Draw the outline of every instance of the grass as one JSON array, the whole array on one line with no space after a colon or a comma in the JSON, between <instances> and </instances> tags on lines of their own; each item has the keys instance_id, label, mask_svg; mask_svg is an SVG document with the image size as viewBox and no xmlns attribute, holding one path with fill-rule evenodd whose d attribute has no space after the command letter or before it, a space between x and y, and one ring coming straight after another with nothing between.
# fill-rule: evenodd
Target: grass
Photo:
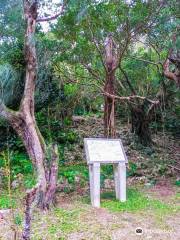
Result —
<instances>
[{"instance_id":1,"label":"grass","mask_svg":"<svg viewBox=\"0 0 180 240\"><path fill-rule=\"evenodd\" d=\"M0 200L0 209L4 209L15 208L16 206L16 201L12 198L10 198L8 194L3 193L2 195L1 193Z\"/></svg>"},{"instance_id":2,"label":"grass","mask_svg":"<svg viewBox=\"0 0 180 240\"><path fill-rule=\"evenodd\" d=\"M82 213L82 209L80 209L66 210L61 208L57 208L56 210L55 208L55 214L56 216L59 220L59 226L60 230L64 233L68 233L74 231L72 230L76 230L81 227L78 220L81 213Z\"/></svg>"},{"instance_id":3,"label":"grass","mask_svg":"<svg viewBox=\"0 0 180 240\"><path fill-rule=\"evenodd\" d=\"M81 213L83 212L83 209L79 208L75 208L67 210L62 208L55 208L50 211L43 214L36 214L36 218L37 217L34 221L33 226L33 233L32 240L35 240L42 239L43 231L45 234L43 238L47 240L52 239L62 239L60 240L67 239L67 234L69 234L75 232L77 232L83 229L83 224L80 220Z\"/></svg>"},{"instance_id":4,"label":"grass","mask_svg":"<svg viewBox=\"0 0 180 240\"><path fill-rule=\"evenodd\" d=\"M133 188L129 188L127 192L127 200L126 202L122 202L115 200L115 198L114 194L110 193L106 193L102 194L102 201L101 206L108 209L109 211L114 212L127 212L136 214L140 213L144 215L144 217L153 218L158 227L161 228L166 229L170 227L166 224L166 220L167 216L171 216L179 212L180 210L180 206L177 205L172 203L171 201L171 205L163 202L157 199L151 198L146 196L138 190Z\"/></svg>"},{"instance_id":5,"label":"grass","mask_svg":"<svg viewBox=\"0 0 180 240\"><path fill-rule=\"evenodd\" d=\"M56 239L65 240L70 234L74 234L83 233L87 237L86 233L93 235L97 237L97 239L111 239L111 235L112 231L118 229L122 227L123 221L112 220L105 225L101 224L101 218L98 217L96 210L91 208L89 199L87 206L87 201L88 197L84 198L75 195L72 199L72 202L68 203L66 209L61 207L52 208L51 210L46 212L42 212L39 210L35 210L32 223L32 240L38 240L47 239L45 240ZM142 217L146 222L149 219L153 218L155 223L158 227L158 228L162 227L167 229L167 224L165 227L165 221L162 221L164 217L168 215L171 216L179 210L180 210L176 205L168 204L164 203L159 200L152 198L146 196L146 195L136 188L129 188L127 192L127 201L122 203L116 200L115 199L115 194L111 192L102 193L101 198L101 207L106 208L111 214L118 213L126 212L133 213L135 219L140 217L139 213L143 213ZM8 197L4 194L0 198L0 207L4 208L9 206ZM18 211L14 219L14 223L21 228L23 216ZM109 215L108 211L104 211L104 218ZM177 195L173 197L179 197L179 193ZM16 192L16 196L19 194ZM17 207L19 205L16 203Z\"/></svg>"},{"instance_id":6,"label":"grass","mask_svg":"<svg viewBox=\"0 0 180 240\"><path fill-rule=\"evenodd\" d=\"M104 207L114 212L121 211L132 212L136 212L140 210L142 210L146 208L148 204L147 198L135 189L128 189L127 194L127 201L125 202L121 202L117 200L115 200L115 196L114 193L103 193L102 196L102 207Z\"/></svg>"},{"instance_id":7,"label":"grass","mask_svg":"<svg viewBox=\"0 0 180 240\"><path fill-rule=\"evenodd\" d=\"M153 212L156 216L162 217L168 214L179 212L180 208L174 205L174 206L164 203L159 200L155 199L152 199L146 196L138 190L134 188L129 188L127 192L127 201L125 202L121 202L117 200L115 200L115 198L114 194L110 193L106 193L102 194L102 202L101 206L113 212L129 212L133 213L140 212L144 210Z\"/></svg>"}]
</instances>

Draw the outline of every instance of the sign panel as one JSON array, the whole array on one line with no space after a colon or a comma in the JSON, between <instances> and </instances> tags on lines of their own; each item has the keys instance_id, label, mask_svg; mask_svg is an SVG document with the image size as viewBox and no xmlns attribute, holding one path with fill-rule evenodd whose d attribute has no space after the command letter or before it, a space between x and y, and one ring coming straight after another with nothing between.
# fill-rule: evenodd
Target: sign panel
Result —
<instances>
[{"instance_id":1,"label":"sign panel","mask_svg":"<svg viewBox=\"0 0 180 240\"><path fill-rule=\"evenodd\" d=\"M87 160L89 164L94 162L107 163L128 162L122 143L120 139L114 139L96 138L85 138L84 141Z\"/></svg>"}]
</instances>

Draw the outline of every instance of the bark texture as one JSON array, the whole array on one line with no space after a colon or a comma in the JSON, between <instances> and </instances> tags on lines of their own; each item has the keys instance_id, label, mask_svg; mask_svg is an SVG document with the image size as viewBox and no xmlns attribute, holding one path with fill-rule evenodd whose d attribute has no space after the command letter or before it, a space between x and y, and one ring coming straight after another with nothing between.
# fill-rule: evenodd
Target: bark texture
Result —
<instances>
[{"instance_id":1,"label":"bark texture","mask_svg":"<svg viewBox=\"0 0 180 240\"><path fill-rule=\"evenodd\" d=\"M0 116L7 120L22 140L29 156L33 164L37 174L37 183L36 187L32 189L27 193L26 200L25 220L23 233L22 235L22 239L30 239L30 231L31 215L32 205L36 204L38 206L43 209L48 209L53 200L56 188L57 177L58 169L58 153L56 145L51 146L49 150L48 150L43 138L40 132L36 123L34 109L34 96L35 86L37 67L37 62L35 42L35 31L36 27L38 2L37 0L23 0L24 11L24 15L26 23L25 44L26 77L24 91L20 106L19 111L13 111L9 109L0 101ZM49 155L46 151L50 151Z\"/></svg>"},{"instance_id":2,"label":"bark texture","mask_svg":"<svg viewBox=\"0 0 180 240\"><path fill-rule=\"evenodd\" d=\"M106 80L104 88L104 92L107 93L104 97L105 104L104 109L104 133L105 137L115 137L115 99L111 97L107 96L108 94L113 95L115 94L114 84L115 80L115 70L117 66L116 46L111 35L109 35L106 40L105 45L105 56L106 76Z\"/></svg>"}]
</instances>

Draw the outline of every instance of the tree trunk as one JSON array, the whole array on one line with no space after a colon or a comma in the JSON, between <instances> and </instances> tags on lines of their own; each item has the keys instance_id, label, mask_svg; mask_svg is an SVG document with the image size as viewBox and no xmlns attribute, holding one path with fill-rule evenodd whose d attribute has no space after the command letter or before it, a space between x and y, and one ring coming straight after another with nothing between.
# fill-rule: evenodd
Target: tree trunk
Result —
<instances>
[{"instance_id":1,"label":"tree trunk","mask_svg":"<svg viewBox=\"0 0 180 240\"><path fill-rule=\"evenodd\" d=\"M105 96L104 99L105 103L104 110L104 135L107 137L114 137L115 135L115 117L114 115L115 101L114 99L107 96ZM106 81L105 88L104 86L104 91L110 94L114 95L114 73L109 76L107 76Z\"/></svg>"},{"instance_id":2,"label":"tree trunk","mask_svg":"<svg viewBox=\"0 0 180 240\"><path fill-rule=\"evenodd\" d=\"M53 200L55 192L57 179L58 169L58 152L56 146L52 146L50 150L50 154L48 154L48 149L40 132L38 128L35 120L34 109L34 96L36 76L37 64L36 50L35 43L35 32L37 16L37 8L38 0L23 0L24 8L24 14L26 23L25 46L26 73L25 86L23 96L21 102L19 111L16 112L9 109L0 102L0 116L7 120L11 125L20 137L24 144L28 154L33 164L37 174L37 182L36 186L27 193L26 201L25 220L24 228L22 236L22 239L29 240L30 236L31 210L32 204L35 200L36 205L42 209L48 209ZM50 162L47 155L50 155L51 160Z\"/></svg>"},{"instance_id":3,"label":"tree trunk","mask_svg":"<svg viewBox=\"0 0 180 240\"><path fill-rule=\"evenodd\" d=\"M115 70L117 62L115 50L115 44L111 35L109 35L106 40L105 47L105 56L106 76L106 80L104 88L104 92L109 94L114 95L115 91L114 88L115 74ZM115 99L107 96L105 94L104 101L105 101L104 108L104 133L105 137L114 137L115 135Z\"/></svg>"},{"instance_id":4,"label":"tree trunk","mask_svg":"<svg viewBox=\"0 0 180 240\"><path fill-rule=\"evenodd\" d=\"M132 122L132 132L133 132L138 136L139 140L143 145L147 146L152 144L151 134L149 126L150 122L150 120L149 116L147 116L145 111L142 106L138 106L140 107L134 108L131 110Z\"/></svg>"}]
</instances>

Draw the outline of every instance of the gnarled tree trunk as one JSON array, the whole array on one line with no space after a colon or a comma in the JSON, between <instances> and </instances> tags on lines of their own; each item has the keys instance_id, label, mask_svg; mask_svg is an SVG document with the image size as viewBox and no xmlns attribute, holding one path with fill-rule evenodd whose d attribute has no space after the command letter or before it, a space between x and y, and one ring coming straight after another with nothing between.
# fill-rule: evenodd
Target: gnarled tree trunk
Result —
<instances>
[{"instance_id":1,"label":"gnarled tree trunk","mask_svg":"<svg viewBox=\"0 0 180 240\"><path fill-rule=\"evenodd\" d=\"M30 233L31 207L34 200L38 206L43 209L47 209L51 203L52 203L56 187L58 168L58 152L56 146L52 146L50 150L50 154L47 154L48 150L41 134L37 126L34 113L34 96L36 76L37 66L37 62L35 42L35 32L37 17L37 1L35 0L27 1L29 0L23 0L24 8L24 14L26 23L25 46L26 73L25 86L22 100L20 106L19 111L13 111L7 108L0 101L0 116L7 120L11 125L22 140L29 156L35 168L37 175L37 185L31 191L27 193L26 203L25 220L25 224L22 239L30 239ZM50 155L51 161L48 160L48 155Z\"/></svg>"}]
</instances>

